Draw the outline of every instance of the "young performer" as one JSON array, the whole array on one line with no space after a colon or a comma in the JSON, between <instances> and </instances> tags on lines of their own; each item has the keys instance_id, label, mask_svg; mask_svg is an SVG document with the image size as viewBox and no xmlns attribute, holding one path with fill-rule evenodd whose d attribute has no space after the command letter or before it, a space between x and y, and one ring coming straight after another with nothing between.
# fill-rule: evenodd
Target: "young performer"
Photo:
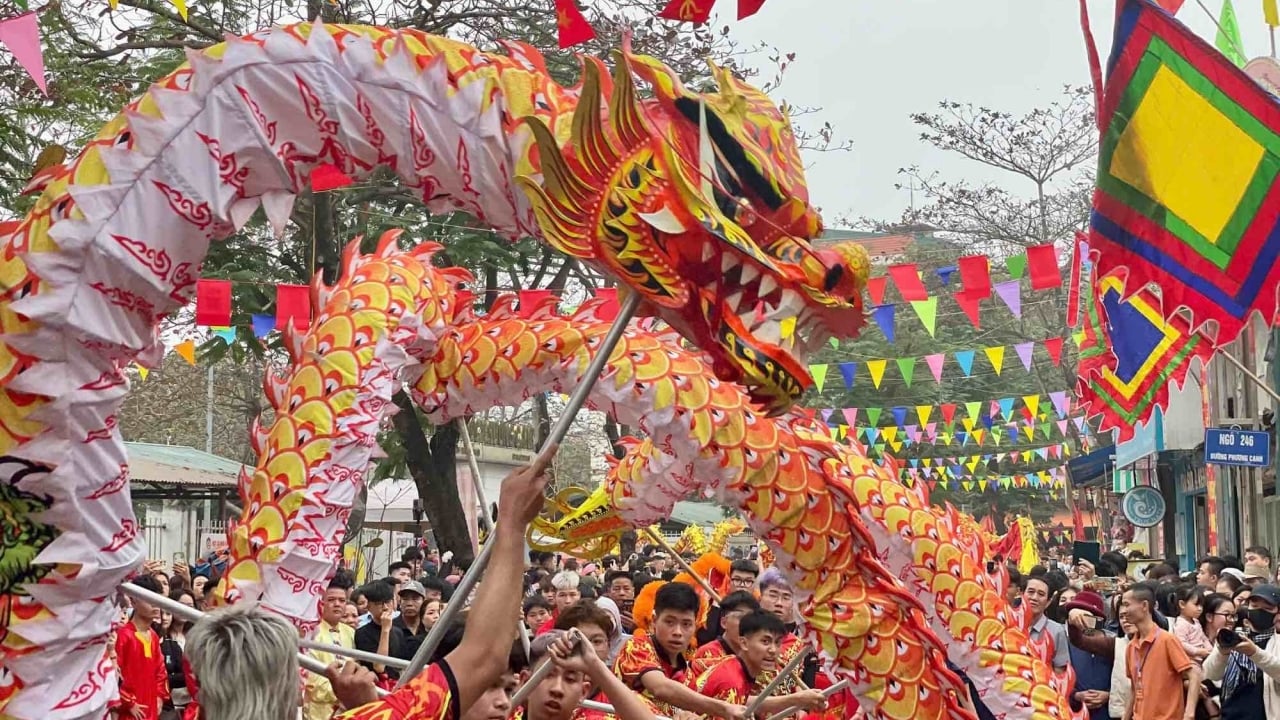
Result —
<instances>
[{"instance_id":1,"label":"young performer","mask_svg":"<svg viewBox=\"0 0 1280 720\"><path fill-rule=\"evenodd\" d=\"M160 608L135 598L132 602L133 611L129 624L117 631L115 645L116 661L120 677L120 717L125 719L144 720L157 720L164 703L169 697L168 679L160 644L160 638L152 628L152 624L160 619ZM159 594L162 588L159 582L149 574L134 578L133 584Z\"/></svg>"},{"instance_id":2,"label":"young performer","mask_svg":"<svg viewBox=\"0 0 1280 720\"><path fill-rule=\"evenodd\" d=\"M697 689L701 694L736 705L749 704L757 686L757 680L767 669L777 672L781 641L787 633L784 623L774 614L757 609L742 616L738 623L740 636L735 655L722 661L700 678L697 683ZM758 716L769 716L793 707L814 711L825 706L826 701L821 692L816 690L804 690L793 694L773 694L759 705Z\"/></svg>"},{"instance_id":3,"label":"young performer","mask_svg":"<svg viewBox=\"0 0 1280 720\"><path fill-rule=\"evenodd\" d=\"M737 651L740 640L739 621L744 615L761 609L759 603L750 591L740 590L726 596L720 601L719 626L720 634L712 640L697 649L690 660L690 668L687 679L691 686L698 681L701 676L725 659L733 656Z\"/></svg>"}]
</instances>

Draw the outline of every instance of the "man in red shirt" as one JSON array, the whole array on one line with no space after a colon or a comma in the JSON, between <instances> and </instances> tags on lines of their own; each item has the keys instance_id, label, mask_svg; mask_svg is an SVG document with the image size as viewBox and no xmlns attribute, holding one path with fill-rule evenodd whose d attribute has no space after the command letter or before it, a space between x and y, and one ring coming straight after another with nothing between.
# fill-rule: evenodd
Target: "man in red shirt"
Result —
<instances>
[{"instance_id":1,"label":"man in red shirt","mask_svg":"<svg viewBox=\"0 0 1280 720\"><path fill-rule=\"evenodd\" d=\"M625 684L657 704L662 715L672 717L671 707L676 707L702 715L735 718L740 717L744 707L703 696L685 684L690 646L694 639L701 602L694 588L681 582L668 582L655 593L653 616L646 631L639 630L621 647L613 670Z\"/></svg>"},{"instance_id":2,"label":"man in red shirt","mask_svg":"<svg viewBox=\"0 0 1280 720\"><path fill-rule=\"evenodd\" d=\"M702 675L725 659L733 656L737 651L740 640L739 627L739 619L749 613L761 609L759 603L750 591L736 591L724 597L719 604L720 634L714 639L698 648L690 660L686 681L693 687Z\"/></svg>"},{"instance_id":3,"label":"man in red shirt","mask_svg":"<svg viewBox=\"0 0 1280 720\"><path fill-rule=\"evenodd\" d=\"M735 705L750 704L759 677L767 670L777 671L781 640L787 633L784 623L772 613L757 609L742 616L739 622L740 638L735 656L722 661L698 680L697 689L701 694ZM810 710L825 707L825 699L820 691L805 690L797 693L785 695L771 695L760 704L757 715L767 717L794 707Z\"/></svg>"},{"instance_id":4,"label":"man in red shirt","mask_svg":"<svg viewBox=\"0 0 1280 720\"><path fill-rule=\"evenodd\" d=\"M133 599L133 611L129 624L117 630L115 646L116 661L120 677L120 717L126 720L157 720L164 703L169 697L167 674L160 648L160 640L151 625L160 620L161 612L159 608L142 600ZM159 594L162 589L158 581L151 575L142 575L132 581L136 586Z\"/></svg>"},{"instance_id":5,"label":"man in red shirt","mask_svg":"<svg viewBox=\"0 0 1280 720\"><path fill-rule=\"evenodd\" d=\"M530 667L538 667L545 657L555 666L532 691L525 702L512 716L512 720L656 720L652 705L631 690L613 674L589 642L579 643L576 649L566 631L555 629L535 638L530 647ZM614 705L614 714L585 709L578 706L593 686L601 691L596 701ZM530 673L526 670L521 679L526 682Z\"/></svg>"}]
</instances>

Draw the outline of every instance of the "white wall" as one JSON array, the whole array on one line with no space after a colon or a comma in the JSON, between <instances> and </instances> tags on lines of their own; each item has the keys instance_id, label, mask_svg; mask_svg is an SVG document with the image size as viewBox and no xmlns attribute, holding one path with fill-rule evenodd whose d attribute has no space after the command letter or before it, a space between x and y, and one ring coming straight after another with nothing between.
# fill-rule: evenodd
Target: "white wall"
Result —
<instances>
[{"instance_id":1,"label":"white wall","mask_svg":"<svg viewBox=\"0 0 1280 720\"><path fill-rule=\"evenodd\" d=\"M1190 450L1203 442L1205 433L1202 410L1202 402L1200 384L1197 378L1201 377L1202 369L1198 363L1194 363L1181 390L1170 386L1170 403L1163 420L1164 450Z\"/></svg>"}]
</instances>

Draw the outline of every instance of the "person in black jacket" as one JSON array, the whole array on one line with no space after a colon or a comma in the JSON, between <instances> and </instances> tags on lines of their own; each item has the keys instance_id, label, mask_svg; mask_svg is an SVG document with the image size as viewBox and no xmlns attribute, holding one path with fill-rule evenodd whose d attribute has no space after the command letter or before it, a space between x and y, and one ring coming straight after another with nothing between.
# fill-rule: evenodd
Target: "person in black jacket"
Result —
<instances>
[{"instance_id":1,"label":"person in black jacket","mask_svg":"<svg viewBox=\"0 0 1280 720\"><path fill-rule=\"evenodd\" d=\"M190 702L190 694L186 686L186 679L183 668L186 639L186 632L193 623L174 616L161 641L160 646L170 689L170 699L166 704L162 718L181 718L183 710ZM175 589L170 594L171 599L189 607L195 607L195 599L192 591L185 589Z\"/></svg>"}]
</instances>

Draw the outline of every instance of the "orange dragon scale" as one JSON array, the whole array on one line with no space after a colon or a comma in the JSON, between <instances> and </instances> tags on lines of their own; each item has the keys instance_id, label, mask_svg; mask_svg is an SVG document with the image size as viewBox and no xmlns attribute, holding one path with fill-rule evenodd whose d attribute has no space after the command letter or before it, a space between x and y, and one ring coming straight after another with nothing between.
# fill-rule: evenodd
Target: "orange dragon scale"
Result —
<instances>
[{"instance_id":1,"label":"orange dragon scale","mask_svg":"<svg viewBox=\"0 0 1280 720\"><path fill-rule=\"evenodd\" d=\"M792 405L811 383L805 357L829 337L853 335L861 325L867 258L856 246L813 249L822 221L811 206L789 118L764 93L716 68L717 92L693 94L662 63L622 48L610 77L600 60L586 59L579 87L556 85L534 48L510 41L499 55L418 31L300 23L261 31L199 51L124 109L69 162L51 155L28 190L39 194L29 214L0 228L0 553L0 717L26 720L101 718L117 689L105 645L119 614L115 593L147 554L130 498L128 459L116 420L132 363L152 366L161 358L160 323L191 299L208 246L241 228L260 206L277 230L320 163L359 179L387 167L434 212L462 209L507 237L533 236L606 272L642 298L646 318L631 325L591 400L645 433L612 468L605 486L582 504L563 497L544 529L564 531L560 541L599 550L622 526L655 523L679 497L700 493L739 509L799 587L808 634L832 672L850 678L866 710L892 720L967 718L956 697L964 688L945 662L964 668L993 707L1009 718L1064 718L1061 689L1006 616L998 582L982 573L981 554L995 542L928 504ZM238 482L243 510L228 531L230 565L215 595L222 602L255 601L309 631L318 621L317 601L334 569L346 522L398 390L405 386L437 420L577 383L607 324L591 302L567 319L547 307L520 318L505 299L484 319L459 304L467 273L432 265L433 243L403 252L391 233L368 255L348 245L336 284L312 286L316 315L307 330L286 332L289 365L263 382L272 411L251 433L257 460ZM413 708L377 707L370 716L400 718ZM641 100L636 81L649 84L653 97Z\"/></svg>"}]
</instances>

